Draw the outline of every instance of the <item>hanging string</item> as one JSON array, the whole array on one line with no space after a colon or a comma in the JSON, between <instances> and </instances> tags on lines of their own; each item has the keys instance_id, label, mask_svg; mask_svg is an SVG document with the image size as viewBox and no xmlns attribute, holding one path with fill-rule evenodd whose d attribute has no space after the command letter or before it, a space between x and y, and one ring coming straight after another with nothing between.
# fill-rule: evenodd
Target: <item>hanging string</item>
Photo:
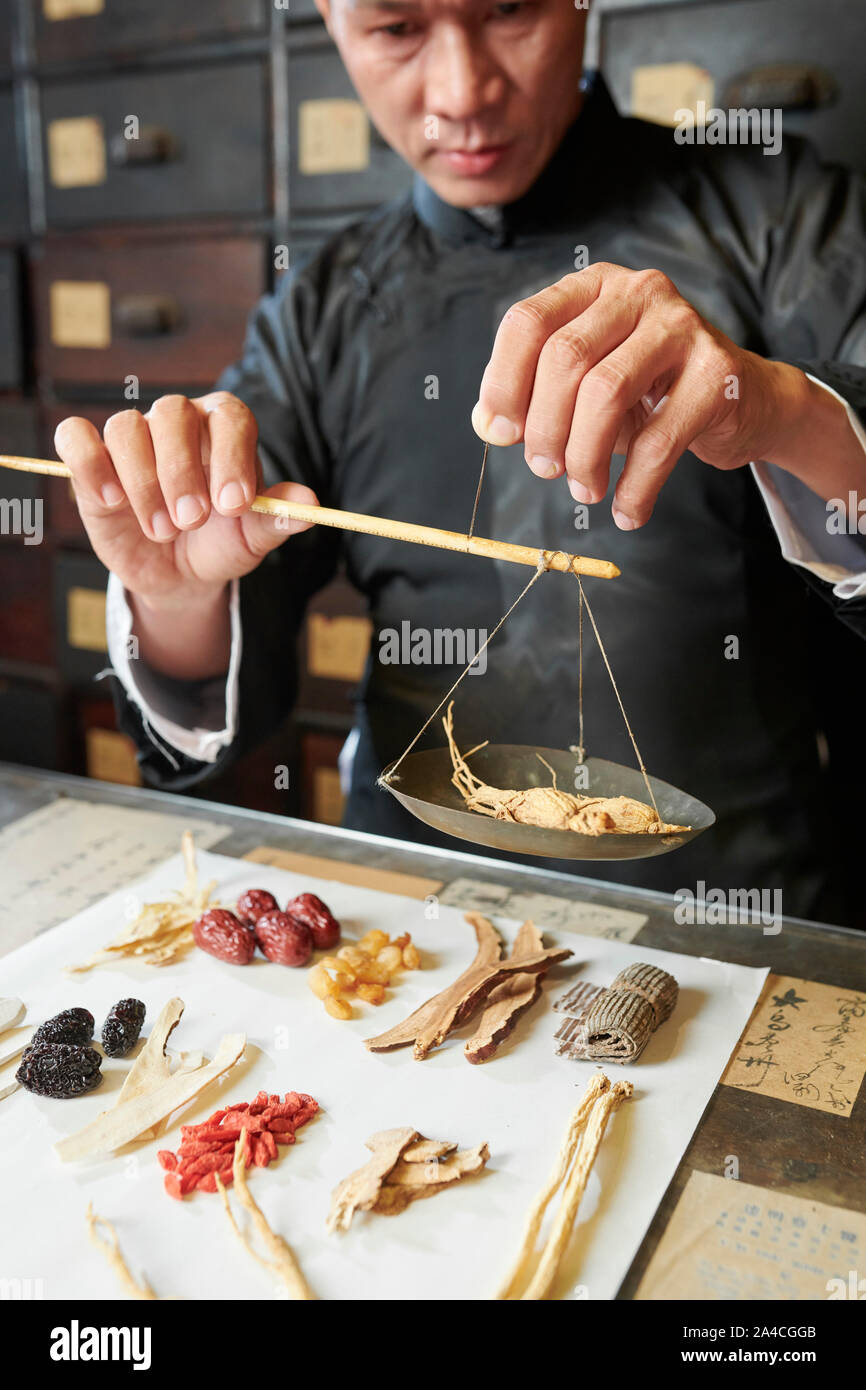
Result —
<instances>
[{"instance_id":1,"label":"hanging string","mask_svg":"<svg viewBox=\"0 0 866 1390\"><path fill-rule=\"evenodd\" d=\"M633 733L601 637L590 606L584 593L581 579L579 575L575 575L580 589L581 596L591 623L627 730L648 792L651 803L660 821L661 817L655 800L648 774Z\"/></svg>"},{"instance_id":2,"label":"hanging string","mask_svg":"<svg viewBox=\"0 0 866 1390\"><path fill-rule=\"evenodd\" d=\"M384 785L391 780L402 762L411 751L465 677L521 601L548 567L540 551L537 568L533 576L496 625L476 654L467 665L449 690L430 715L387 775L383 774L377 779L379 785Z\"/></svg>"},{"instance_id":3,"label":"hanging string","mask_svg":"<svg viewBox=\"0 0 866 1390\"><path fill-rule=\"evenodd\" d=\"M485 440L483 451L481 466L469 530L467 534L469 539L473 536L480 497L484 478L489 445Z\"/></svg>"},{"instance_id":4,"label":"hanging string","mask_svg":"<svg viewBox=\"0 0 866 1390\"><path fill-rule=\"evenodd\" d=\"M571 745L569 750L577 755L579 764L583 764L585 757L584 727L583 686L583 626L584 594L581 584L579 604L578 658L579 710L579 737L577 745Z\"/></svg>"}]
</instances>

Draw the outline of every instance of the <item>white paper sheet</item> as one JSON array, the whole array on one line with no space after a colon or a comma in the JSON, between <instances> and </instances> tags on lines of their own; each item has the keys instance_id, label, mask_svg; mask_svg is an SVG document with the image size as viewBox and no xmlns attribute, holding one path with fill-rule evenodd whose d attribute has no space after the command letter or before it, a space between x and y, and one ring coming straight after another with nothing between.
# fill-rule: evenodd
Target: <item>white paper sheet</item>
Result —
<instances>
[{"instance_id":1,"label":"white paper sheet","mask_svg":"<svg viewBox=\"0 0 866 1390\"><path fill-rule=\"evenodd\" d=\"M183 819L155 811L89 802L62 797L5 827L0 833L0 957L47 928L84 909L99 898L164 861L177 850L183 829L192 829L197 845L205 849L224 837L227 828L205 819Z\"/></svg>"},{"instance_id":2,"label":"white paper sheet","mask_svg":"<svg viewBox=\"0 0 866 1390\"><path fill-rule=\"evenodd\" d=\"M201 852L200 873L219 880L221 900L230 902L247 886L270 888L282 902L299 891L320 892L353 938L376 926L392 934L409 930L423 953L425 969L403 975L383 1007L358 1005L354 1021L333 1021L307 988L306 974L258 959L250 967L230 967L196 950L183 962L160 970L137 964L66 977L61 966L82 960L109 940L121 926L129 890L118 892L0 961L0 995L19 995L29 1005L28 1022L39 1021L66 1006L85 1005L100 1021L117 998L135 994L147 1003L149 1026L168 997L179 993L187 1010L171 1041L177 1051L201 1048L211 1057L223 1032L247 1031L246 1059L173 1120L166 1136L103 1160L64 1166L51 1146L95 1117L116 1096L129 1062L105 1060L103 1086L92 1095L65 1102L38 1098L20 1090L0 1104L0 1278L41 1280L45 1298L117 1298L115 1278L87 1239L84 1214L88 1201L114 1225L133 1272L143 1272L160 1296L247 1299L279 1297L279 1291L236 1242L217 1197L199 1193L179 1204L165 1195L155 1151L179 1144L181 1122L199 1122L224 1103L251 1099L259 1089L308 1091L323 1109L269 1168L252 1172L251 1189L274 1227L290 1241L317 1296L329 1299L482 1299L491 1297L514 1257L527 1207L548 1175L568 1120L595 1066L554 1057L552 1001L577 977L605 984L629 961L652 960L675 974L681 985L679 1005L636 1064L607 1073L633 1080L636 1094L613 1118L588 1186L558 1297L613 1298L760 992L767 971L650 950L594 937L562 936L576 956L548 979L544 998L490 1063L468 1065L461 1050L472 1024L420 1063L405 1049L382 1055L367 1053L362 1041L399 1021L463 970L474 953L474 935L460 912L443 906L433 920L425 903ZM392 1217L360 1214L345 1235L327 1235L325 1225L332 1187L367 1158L363 1141L376 1130L402 1125L468 1146L487 1140L492 1154L486 1172ZM183 881L179 855L133 887L135 898L162 900ZM509 945L518 925L494 918Z\"/></svg>"}]
</instances>

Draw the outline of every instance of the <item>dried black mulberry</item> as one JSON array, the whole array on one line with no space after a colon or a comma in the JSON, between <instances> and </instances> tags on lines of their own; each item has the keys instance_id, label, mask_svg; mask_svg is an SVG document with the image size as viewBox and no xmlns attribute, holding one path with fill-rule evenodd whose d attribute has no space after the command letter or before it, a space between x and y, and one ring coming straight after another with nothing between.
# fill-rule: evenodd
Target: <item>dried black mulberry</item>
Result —
<instances>
[{"instance_id":1,"label":"dried black mulberry","mask_svg":"<svg viewBox=\"0 0 866 1390\"><path fill-rule=\"evenodd\" d=\"M41 1024L36 1030L31 1041L31 1046L59 1043L85 1047L92 1041L95 1023L94 1016L86 1009L77 1007L62 1011Z\"/></svg>"},{"instance_id":2,"label":"dried black mulberry","mask_svg":"<svg viewBox=\"0 0 866 1390\"><path fill-rule=\"evenodd\" d=\"M16 1074L16 1080L26 1089L36 1094L56 1098L72 1098L92 1090L102 1081L100 1054L92 1048L64 1043L31 1043L23 1052L21 1062Z\"/></svg>"},{"instance_id":3,"label":"dried black mulberry","mask_svg":"<svg viewBox=\"0 0 866 1390\"><path fill-rule=\"evenodd\" d=\"M132 1049L139 1037L146 1013L145 1005L139 1000L132 998L120 1000L113 1006L103 1026L102 1033L102 1046L106 1055L112 1057L122 1057L127 1055Z\"/></svg>"}]
</instances>

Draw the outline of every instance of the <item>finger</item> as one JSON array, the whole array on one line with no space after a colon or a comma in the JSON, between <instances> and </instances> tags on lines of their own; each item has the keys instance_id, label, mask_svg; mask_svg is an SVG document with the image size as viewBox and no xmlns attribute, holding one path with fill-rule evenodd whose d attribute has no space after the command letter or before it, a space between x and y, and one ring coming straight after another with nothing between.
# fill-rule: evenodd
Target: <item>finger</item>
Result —
<instances>
[{"instance_id":1,"label":"finger","mask_svg":"<svg viewBox=\"0 0 866 1390\"><path fill-rule=\"evenodd\" d=\"M241 519L245 542L252 553L258 557L262 557L283 543L288 537L310 529L313 523L282 516L271 516L248 511ZM262 495L309 505L319 506L316 494L309 488L301 484L284 482L271 487Z\"/></svg>"},{"instance_id":2,"label":"finger","mask_svg":"<svg viewBox=\"0 0 866 1390\"><path fill-rule=\"evenodd\" d=\"M522 438L539 356L548 338L572 319L586 310L599 294L604 272L611 271L611 266L594 265L579 273L570 275L535 295L514 304L505 314L498 328L491 356L483 374L478 401L472 412L472 425L479 436L494 445L510 445Z\"/></svg>"},{"instance_id":3,"label":"finger","mask_svg":"<svg viewBox=\"0 0 866 1390\"><path fill-rule=\"evenodd\" d=\"M180 530L191 529L204 523L210 511L209 490L202 463L200 416L191 401L181 395L159 397L144 417L149 427L155 459L157 477L165 503L174 525Z\"/></svg>"},{"instance_id":4,"label":"finger","mask_svg":"<svg viewBox=\"0 0 866 1390\"><path fill-rule=\"evenodd\" d=\"M579 387L565 457L570 492L577 502L588 503L598 502L607 493L611 457L614 452L618 437L630 413L662 373L669 371L679 355L680 348L662 323L642 323L626 341L586 373Z\"/></svg>"},{"instance_id":5,"label":"finger","mask_svg":"<svg viewBox=\"0 0 866 1390\"><path fill-rule=\"evenodd\" d=\"M110 455L98 431L91 421L77 417L68 417L59 423L54 436L54 447L60 460L70 469L77 501L83 518L97 518L115 513L126 506L127 500Z\"/></svg>"},{"instance_id":6,"label":"finger","mask_svg":"<svg viewBox=\"0 0 866 1390\"><path fill-rule=\"evenodd\" d=\"M641 527L649 520L661 489L681 456L717 414L718 404L701 389L702 379L696 374L686 372L672 388L669 394L632 438L623 471L618 482L612 505L614 520L621 530L632 530Z\"/></svg>"},{"instance_id":7,"label":"finger","mask_svg":"<svg viewBox=\"0 0 866 1390\"><path fill-rule=\"evenodd\" d=\"M210 492L213 505L222 515L235 517L247 510L256 493L257 477L257 443L258 433L255 417L242 401L229 393L219 392L203 399L198 403L204 412L210 448Z\"/></svg>"},{"instance_id":8,"label":"finger","mask_svg":"<svg viewBox=\"0 0 866 1390\"><path fill-rule=\"evenodd\" d=\"M138 410L127 410L110 417L104 428L104 439L111 456L118 477L143 533L154 541L165 542L175 539L177 532L166 506L157 474L153 444L148 423Z\"/></svg>"},{"instance_id":9,"label":"finger","mask_svg":"<svg viewBox=\"0 0 866 1390\"><path fill-rule=\"evenodd\" d=\"M640 311L632 299L621 295L608 296L603 293L585 312L572 319L548 338L540 352L524 431L525 451L528 465L537 476L547 478L559 477L565 468L565 456L580 383L590 369L625 341L634 330Z\"/></svg>"}]
</instances>

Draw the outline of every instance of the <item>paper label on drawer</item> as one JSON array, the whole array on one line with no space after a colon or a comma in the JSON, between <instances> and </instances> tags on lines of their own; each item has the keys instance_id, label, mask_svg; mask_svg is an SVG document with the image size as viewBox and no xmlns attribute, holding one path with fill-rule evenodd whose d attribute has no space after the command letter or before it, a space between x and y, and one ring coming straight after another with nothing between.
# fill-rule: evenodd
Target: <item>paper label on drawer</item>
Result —
<instances>
[{"instance_id":1,"label":"paper label on drawer","mask_svg":"<svg viewBox=\"0 0 866 1390\"><path fill-rule=\"evenodd\" d=\"M641 66L633 69L631 77L631 116L664 125L677 126L681 119L676 113L686 109L694 111L698 101L703 101L707 107L712 106L716 87L710 73L694 64L683 62Z\"/></svg>"},{"instance_id":2,"label":"paper label on drawer","mask_svg":"<svg viewBox=\"0 0 866 1390\"><path fill-rule=\"evenodd\" d=\"M93 590L81 587L73 587L67 593L67 639L69 647L96 652L107 652L107 644L105 627L106 595L105 591Z\"/></svg>"},{"instance_id":3,"label":"paper label on drawer","mask_svg":"<svg viewBox=\"0 0 866 1390\"><path fill-rule=\"evenodd\" d=\"M50 21L57 21L84 16L90 16L103 13L105 9L105 0L43 0L43 13L45 18Z\"/></svg>"},{"instance_id":4,"label":"paper label on drawer","mask_svg":"<svg viewBox=\"0 0 866 1390\"><path fill-rule=\"evenodd\" d=\"M828 1300L863 1299L866 1283L859 1287L859 1275L866 1267L866 1216L860 1213L703 1172L693 1172L635 1294L636 1301L685 1300L696 1301L747 1300Z\"/></svg>"},{"instance_id":5,"label":"paper label on drawer","mask_svg":"<svg viewBox=\"0 0 866 1390\"><path fill-rule=\"evenodd\" d=\"M109 286L102 282L54 281L50 288L50 338L56 347L104 349L111 345L111 295Z\"/></svg>"},{"instance_id":6,"label":"paper label on drawer","mask_svg":"<svg viewBox=\"0 0 866 1390\"><path fill-rule=\"evenodd\" d=\"M93 727L86 731L86 763L88 776L97 780L138 787L142 781L140 769L135 754L135 746L131 739L117 731Z\"/></svg>"},{"instance_id":7,"label":"paper label on drawer","mask_svg":"<svg viewBox=\"0 0 866 1390\"><path fill-rule=\"evenodd\" d=\"M314 814L316 820L329 825L339 825L342 817L344 801L338 770L327 767L319 767L314 770L313 779L313 792Z\"/></svg>"},{"instance_id":8,"label":"paper label on drawer","mask_svg":"<svg viewBox=\"0 0 866 1390\"><path fill-rule=\"evenodd\" d=\"M366 619L352 616L330 617L320 614L311 614L307 629L307 668L312 676L337 680L352 681L360 679L363 673L368 652L372 624Z\"/></svg>"},{"instance_id":9,"label":"paper label on drawer","mask_svg":"<svg viewBox=\"0 0 866 1390\"><path fill-rule=\"evenodd\" d=\"M314 99L301 102L299 108L299 145L298 164L301 174L312 175L358 171L366 169L370 161L370 133L368 117L360 103L350 99Z\"/></svg>"},{"instance_id":10,"label":"paper label on drawer","mask_svg":"<svg viewBox=\"0 0 866 1390\"><path fill-rule=\"evenodd\" d=\"M105 182L107 169L105 136L102 122L96 117L61 118L50 122L47 129L49 176L53 186L61 189L99 185Z\"/></svg>"},{"instance_id":11,"label":"paper label on drawer","mask_svg":"<svg viewBox=\"0 0 866 1390\"><path fill-rule=\"evenodd\" d=\"M866 1070L866 992L771 975L761 998L721 1080L724 1084L849 1118Z\"/></svg>"}]
</instances>

